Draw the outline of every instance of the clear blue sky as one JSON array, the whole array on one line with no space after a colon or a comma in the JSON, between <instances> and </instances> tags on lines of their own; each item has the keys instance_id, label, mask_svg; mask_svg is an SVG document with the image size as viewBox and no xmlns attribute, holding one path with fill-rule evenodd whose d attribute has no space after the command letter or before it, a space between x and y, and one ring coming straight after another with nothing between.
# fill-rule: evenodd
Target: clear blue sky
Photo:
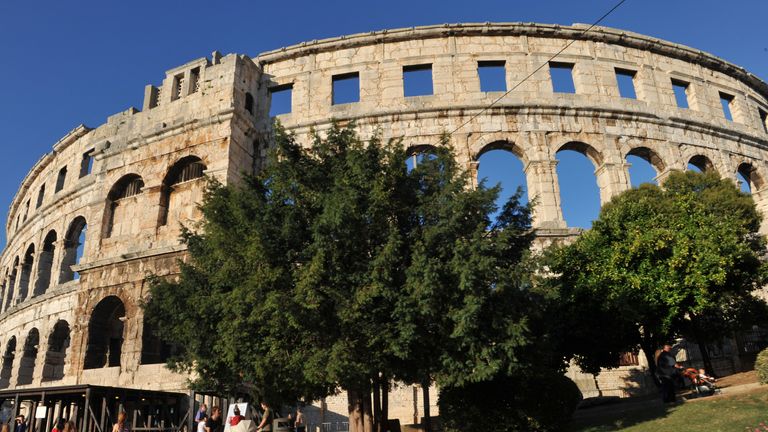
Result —
<instances>
[{"instance_id":1,"label":"clear blue sky","mask_svg":"<svg viewBox=\"0 0 768 432\"><path fill-rule=\"evenodd\" d=\"M146 83L159 84L166 70L218 50L224 53L236 52L250 55L307 40L381 29L456 22L514 21L570 24L575 22L590 23L618 0L545 1L475 0L470 2L449 0L327 1L295 0L291 2L247 1L78 1L6 1L0 2L0 84L0 149L0 218L4 223L9 203L30 167L62 136L80 123L93 127L103 123L108 116L132 106L140 107ZM629 0L602 24L630 30L705 50L744 67L766 80L768 76L768 39L765 32L765 20L768 15L768 0L725 2L721 0ZM589 201L580 196L582 186L577 192L563 191L567 219L571 225L588 224L590 205L571 205ZM591 166L584 171L577 157L573 163L561 160L561 180L571 174L577 181L593 180ZM575 208L585 208L587 216L575 214Z\"/></svg>"}]
</instances>

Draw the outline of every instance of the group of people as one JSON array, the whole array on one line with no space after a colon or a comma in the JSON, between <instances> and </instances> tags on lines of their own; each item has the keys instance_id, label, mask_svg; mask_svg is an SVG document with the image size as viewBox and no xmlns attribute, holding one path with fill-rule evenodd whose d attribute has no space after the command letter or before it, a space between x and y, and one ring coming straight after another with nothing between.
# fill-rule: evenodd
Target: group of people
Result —
<instances>
[{"instance_id":1,"label":"group of people","mask_svg":"<svg viewBox=\"0 0 768 432\"><path fill-rule=\"evenodd\" d=\"M68 421L62 418L57 420L52 429L51 432L77 432L77 430L74 421ZM24 415L18 415L15 419L15 424L13 432L26 432L27 428L27 424ZM0 429L0 432L11 432L10 426L4 423Z\"/></svg>"},{"instance_id":2,"label":"group of people","mask_svg":"<svg viewBox=\"0 0 768 432\"><path fill-rule=\"evenodd\" d=\"M206 403L202 403L194 418L195 427L194 432L223 432L225 424L222 418L221 408L217 406L212 407L209 416ZM257 432L270 432L273 430L274 412L267 402L261 402L261 407L263 413L257 427ZM295 418L292 418L293 427L296 432L305 432L306 428L301 410L297 409ZM229 425L233 427L239 425L241 421L245 419L237 405L233 406L233 415L226 420Z\"/></svg>"},{"instance_id":3,"label":"group of people","mask_svg":"<svg viewBox=\"0 0 768 432\"><path fill-rule=\"evenodd\" d=\"M703 393L705 392L710 394L715 392L715 379L707 374L705 369L685 368L678 363L672 351L672 346L667 343L657 355L656 360L657 369L656 373L661 385L660 386L661 395L663 403L676 403L675 382L682 382L683 378L688 378L695 387L698 392Z\"/></svg>"}]
</instances>

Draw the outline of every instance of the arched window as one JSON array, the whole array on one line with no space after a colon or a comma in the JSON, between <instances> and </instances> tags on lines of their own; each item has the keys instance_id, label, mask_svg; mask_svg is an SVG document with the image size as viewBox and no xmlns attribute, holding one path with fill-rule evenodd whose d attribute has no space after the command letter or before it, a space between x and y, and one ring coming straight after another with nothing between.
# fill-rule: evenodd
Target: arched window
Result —
<instances>
[{"instance_id":1,"label":"arched window","mask_svg":"<svg viewBox=\"0 0 768 432\"><path fill-rule=\"evenodd\" d=\"M125 314L125 308L123 303L117 296L109 296L98 302L91 315L88 327L88 340L84 364L85 369L120 366L122 349Z\"/></svg>"},{"instance_id":2,"label":"arched window","mask_svg":"<svg viewBox=\"0 0 768 432\"><path fill-rule=\"evenodd\" d=\"M753 193L763 188L763 181L752 164L746 162L739 165L737 171L737 179L741 190L746 193Z\"/></svg>"},{"instance_id":3,"label":"arched window","mask_svg":"<svg viewBox=\"0 0 768 432\"><path fill-rule=\"evenodd\" d=\"M144 185L142 178L135 174L129 174L117 181L110 191L107 198L106 205L103 232L103 238L116 237L138 234L140 228L141 213L140 207L137 203L137 198L142 192Z\"/></svg>"},{"instance_id":4,"label":"arched window","mask_svg":"<svg viewBox=\"0 0 768 432\"><path fill-rule=\"evenodd\" d=\"M409 172L414 169L425 160L431 160L436 158L435 151L435 147L427 144L419 145L412 146L407 149L407 153L409 157L406 163L406 167Z\"/></svg>"},{"instance_id":5,"label":"arched window","mask_svg":"<svg viewBox=\"0 0 768 432\"><path fill-rule=\"evenodd\" d=\"M521 204L528 203L527 181L522 160L522 154L511 144L507 142L496 142L488 145L481 151L478 159L477 174L478 184L483 180L486 187L493 187L497 185L501 187L496 203L498 208L496 215L500 212L511 196L515 194L518 188L522 188Z\"/></svg>"},{"instance_id":6,"label":"arched window","mask_svg":"<svg viewBox=\"0 0 768 432\"><path fill-rule=\"evenodd\" d=\"M164 226L170 222L181 223L199 219L197 203L202 197L204 186L200 181L194 181L203 178L206 168L201 159L195 156L187 156L176 162L170 169L164 179L162 184L160 204L160 212L158 216L158 226Z\"/></svg>"},{"instance_id":7,"label":"arched window","mask_svg":"<svg viewBox=\"0 0 768 432\"><path fill-rule=\"evenodd\" d=\"M19 261L18 255L14 260L8 280L8 291L6 297L5 307L4 310L6 310L14 305L15 288L16 284L17 272Z\"/></svg>"},{"instance_id":8,"label":"arched window","mask_svg":"<svg viewBox=\"0 0 768 432\"><path fill-rule=\"evenodd\" d=\"M595 149L588 145L580 142L571 142L562 146L556 153L558 163L556 167L558 179L563 217L569 227L590 228L593 220L598 217L601 205L600 192L595 174L595 170L602 164L602 157Z\"/></svg>"},{"instance_id":9,"label":"arched window","mask_svg":"<svg viewBox=\"0 0 768 432\"><path fill-rule=\"evenodd\" d=\"M15 356L16 344L16 337L12 336L6 345L5 352L2 359L2 366L0 369L0 389L6 388L10 387L10 383Z\"/></svg>"},{"instance_id":10,"label":"arched window","mask_svg":"<svg viewBox=\"0 0 768 432\"><path fill-rule=\"evenodd\" d=\"M17 385L27 385L33 382L35 364L38 352L39 342L39 333L36 328L32 328L29 332L25 342L23 351L18 370Z\"/></svg>"},{"instance_id":11,"label":"arched window","mask_svg":"<svg viewBox=\"0 0 768 432\"><path fill-rule=\"evenodd\" d=\"M84 252L87 229L86 221L82 216L78 216L70 225L66 234L60 272L59 283L64 283L72 280L79 279L79 274L72 269L71 267L80 263Z\"/></svg>"},{"instance_id":12,"label":"arched window","mask_svg":"<svg viewBox=\"0 0 768 432\"><path fill-rule=\"evenodd\" d=\"M31 244L26 251L21 267L21 271L19 279L18 290L18 301L21 302L27 299L29 286L34 262L35 248L34 244Z\"/></svg>"},{"instance_id":13,"label":"arched window","mask_svg":"<svg viewBox=\"0 0 768 432\"><path fill-rule=\"evenodd\" d=\"M62 379L64 376L64 369L66 362L66 352L70 344L70 328L68 322L60 319L55 325L48 339L48 346L45 359L42 381L53 381Z\"/></svg>"},{"instance_id":14,"label":"arched window","mask_svg":"<svg viewBox=\"0 0 768 432\"><path fill-rule=\"evenodd\" d=\"M52 267L54 258L55 246L57 239L57 233L51 229L44 239L43 248L38 257L38 265L37 274L33 296L36 296L44 294L50 285Z\"/></svg>"},{"instance_id":15,"label":"arched window","mask_svg":"<svg viewBox=\"0 0 768 432\"><path fill-rule=\"evenodd\" d=\"M688 160L687 169L698 172L705 172L714 171L714 166L709 158L705 156L701 155L695 155Z\"/></svg>"},{"instance_id":16,"label":"arched window","mask_svg":"<svg viewBox=\"0 0 768 432\"><path fill-rule=\"evenodd\" d=\"M651 149L644 147L635 147L627 153L626 159L630 166L629 168L630 182L634 188L644 183L648 183L657 184L656 177L664 171L665 165L659 156Z\"/></svg>"}]
</instances>

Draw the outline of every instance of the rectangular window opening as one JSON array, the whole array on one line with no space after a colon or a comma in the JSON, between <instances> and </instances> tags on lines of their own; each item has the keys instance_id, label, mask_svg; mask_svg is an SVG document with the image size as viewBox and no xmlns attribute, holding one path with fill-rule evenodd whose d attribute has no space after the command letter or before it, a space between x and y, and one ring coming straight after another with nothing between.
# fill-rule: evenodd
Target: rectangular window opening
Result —
<instances>
[{"instance_id":1,"label":"rectangular window opening","mask_svg":"<svg viewBox=\"0 0 768 432\"><path fill-rule=\"evenodd\" d=\"M91 174L93 166L93 155L92 157L93 150L89 150L82 155L81 165L80 170L80 178L84 177Z\"/></svg>"},{"instance_id":2,"label":"rectangular window opening","mask_svg":"<svg viewBox=\"0 0 768 432\"><path fill-rule=\"evenodd\" d=\"M59 171L57 178L55 190L55 192L58 192L62 190L64 186L66 178L67 173L67 169L68 168L64 167Z\"/></svg>"},{"instance_id":3,"label":"rectangular window opening","mask_svg":"<svg viewBox=\"0 0 768 432\"><path fill-rule=\"evenodd\" d=\"M332 105L360 102L360 86L359 73L357 72L342 74L332 76Z\"/></svg>"},{"instance_id":4,"label":"rectangular window opening","mask_svg":"<svg viewBox=\"0 0 768 432\"><path fill-rule=\"evenodd\" d=\"M404 96L407 97L431 95L433 94L433 89L432 64L422 64L420 65L403 66L403 82Z\"/></svg>"},{"instance_id":5,"label":"rectangular window opening","mask_svg":"<svg viewBox=\"0 0 768 432\"><path fill-rule=\"evenodd\" d=\"M25 205L25 210L23 218L24 221L26 221L28 217L30 208L30 200L28 199Z\"/></svg>"},{"instance_id":6,"label":"rectangular window opening","mask_svg":"<svg viewBox=\"0 0 768 432\"><path fill-rule=\"evenodd\" d=\"M179 74L174 76L173 80L172 93L172 100L178 100L182 95L182 89L184 81L184 74Z\"/></svg>"},{"instance_id":7,"label":"rectangular window opening","mask_svg":"<svg viewBox=\"0 0 768 432\"><path fill-rule=\"evenodd\" d=\"M688 109L689 107L688 95L689 87L689 83L684 81L672 79L672 85L674 94L677 105L680 108Z\"/></svg>"},{"instance_id":8,"label":"rectangular window opening","mask_svg":"<svg viewBox=\"0 0 768 432\"><path fill-rule=\"evenodd\" d=\"M193 69L192 69L190 73L190 94L198 92L200 87L199 76L200 78L200 68L198 67Z\"/></svg>"},{"instance_id":9,"label":"rectangular window opening","mask_svg":"<svg viewBox=\"0 0 768 432\"><path fill-rule=\"evenodd\" d=\"M621 97L631 99L638 99L637 98L634 80L635 80L636 72L634 71L616 68L615 70L618 88Z\"/></svg>"},{"instance_id":10,"label":"rectangular window opening","mask_svg":"<svg viewBox=\"0 0 768 432\"><path fill-rule=\"evenodd\" d=\"M719 95L724 117L729 121L733 121L733 119L731 107L735 97L726 93L720 92Z\"/></svg>"},{"instance_id":11,"label":"rectangular window opening","mask_svg":"<svg viewBox=\"0 0 768 432\"><path fill-rule=\"evenodd\" d=\"M36 208L39 208L42 204L44 199L45 191L45 184L44 184L40 187L36 203Z\"/></svg>"},{"instance_id":12,"label":"rectangular window opening","mask_svg":"<svg viewBox=\"0 0 768 432\"><path fill-rule=\"evenodd\" d=\"M759 112L761 123L765 131L768 132L768 112L764 110L760 109L759 108Z\"/></svg>"},{"instance_id":13,"label":"rectangular window opening","mask_svg":"<svg viewBox=\"0 0 768 432\"><path fill-rule=\"evenodd\" d=\"M480 81L480 86L481 92L507 92L505 61L478 61L478 74Z\"/></svg>"},{"instance_id":14,"label":"rectangular window opening","mask_svg":"<svg viewBox=\"0 0 768 432\"><path fill-rule=\"evenodd\" d=\"M570 63L566 63L550 62L549 64L551 80L552 81L553 91L557 93L576 93L573 77L573 72L574 64Z\"/></svg>"},{"instance_id":15,"label":"rectangular window opening","mask_svg":"<svg viewBox=\"0 0 768 432\"><path fill-rule=\"evenodd\" d=\"M269 89L270 99L270 107L269 116L274 117L278 115L291 113L292 109L292 84L287 84L273 87Z\"/></svg>"}]
</instances>

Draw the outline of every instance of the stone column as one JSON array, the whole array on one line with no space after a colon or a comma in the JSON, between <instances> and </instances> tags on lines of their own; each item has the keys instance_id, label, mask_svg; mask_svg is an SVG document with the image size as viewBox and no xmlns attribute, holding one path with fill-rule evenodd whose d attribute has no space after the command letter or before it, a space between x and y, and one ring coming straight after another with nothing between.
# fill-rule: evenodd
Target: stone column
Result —
<instances>
[{"instance_id":1,"label":"stone column","mask_svg":"<svg viewBox=\"0 0 768 432\"><path fill-rule=\"evenodd\" d=\"M535 203L533 215L533 224L535 228L566 228L560 204L560 195L556 169L557 160L530 160L525 163L524 170L526 177L529 199Z\"/></svg>"},{"instance_id":2,"label":"stone column","mask_svg":"<svg viewBox=\"0 0 768 432\"><path fill-rule=\"evenodd\" d=\"M625 162L619 163L613 163L605 162L595 170L595 175L600 190L601 206L606 204L615 196L631 188L629 177L628 168L629 164Z\"/></svg>"},{"instance_id":3,"label":"stone column","mask_svg":"<svg viewBox=\"0 0 768 432\"><path fill-rule=\"evenodd\" d=\"M659 186L663 186L664 183L670 175L674 172L679 171L679 170L671 168L667 168L656 176L654 179L657 183Z\"/></svg>"},{"instance_id":4,"label":"stone column","mask_svg":"<svg viewBox=\"0 0 768 432\"><path fill-rule=\"evenodd\" d=\"M752 196L757 208L763 216L763 220L760 227L759 232L764 235L768 235L768 187L764 187L757 191L752 191Z\"/></svg>"}]
</instances>

